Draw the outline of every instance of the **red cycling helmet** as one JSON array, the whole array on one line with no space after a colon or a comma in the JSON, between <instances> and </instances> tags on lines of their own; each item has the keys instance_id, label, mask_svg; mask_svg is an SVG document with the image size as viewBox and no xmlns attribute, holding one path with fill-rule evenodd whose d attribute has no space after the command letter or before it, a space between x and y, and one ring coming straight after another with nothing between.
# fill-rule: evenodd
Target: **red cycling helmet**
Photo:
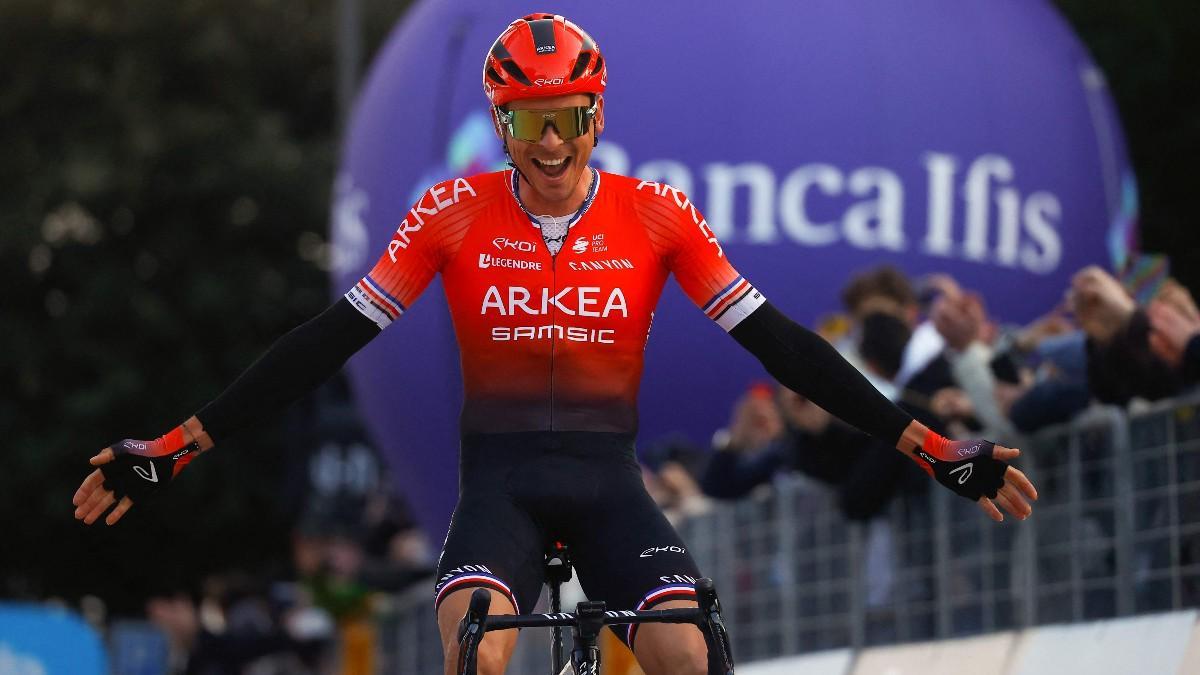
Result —
<instances>
[{"instance_id":1,"label":"red cycling helmet","mask_svg":"<svg viewBox=\"0 0 1200 675\"><path fill-rule=\"evenodd\" d=\"M511 23L497 39L485 59L483 74L484 89L493 106L502 106L515 99L558 96L578 93L600 95L606 88L606 67L599 48L586 32L560 15L540 13L528 15Z\"/></svg>"}]
</instances>

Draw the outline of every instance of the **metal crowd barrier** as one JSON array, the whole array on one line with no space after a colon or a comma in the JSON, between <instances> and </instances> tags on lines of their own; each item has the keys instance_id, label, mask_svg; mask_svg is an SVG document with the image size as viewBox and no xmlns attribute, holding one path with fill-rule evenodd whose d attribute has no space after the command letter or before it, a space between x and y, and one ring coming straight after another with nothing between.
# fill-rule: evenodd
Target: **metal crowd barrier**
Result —
<instances>
[{"instance_id":1,"label":"metal crowd barrier","mask_svg":"<svg viewBox=\"0 0 1200 675\"><path fill-rule=\"evenodd\" d=\"M765 496L717 505L711 512L685 521L678 527L702 571L716 580L739 662L828 649L949 638L1050 623L1075 622L1198 606L1200 602L1200 396L1163 402L1132 414L1113 408L1094 408L1071 423L1042 432L1023 442L1021 466L1038 485L1040 496L1032 519L996 524L974 505L940 489L896 499L885 516L867 523L848 521L840 512L830 490L798 476L781 477ZM441 649L430 601L431 581L398 598L380 616L382 635L381 673L438 672ZM521 637L511 673L542 672L547 657L542 637L528 631Z\"/></svg>"}]
</instances>

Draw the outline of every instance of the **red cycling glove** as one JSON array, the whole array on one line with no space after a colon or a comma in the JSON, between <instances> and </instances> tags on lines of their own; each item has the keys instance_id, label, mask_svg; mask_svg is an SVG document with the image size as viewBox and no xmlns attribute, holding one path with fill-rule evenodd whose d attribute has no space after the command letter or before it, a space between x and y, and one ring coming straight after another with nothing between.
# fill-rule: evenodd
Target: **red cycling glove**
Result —
<instances>
[{"instance_id":1,"label":"red cycling glove","mask_svg":"<svg viewBox=\"0 0 1200 675\"><path fill-rule=\"evenodd\" d=\"M157 492L183 470L186 465L202 452L200 446L181 425L161 437L151 441L126 439L109 446L115 456L113 460L99 467L105 478L104 487L114 492L117 501L127 495L135 502L141 501Z\"/></svg>"},{"instance_id":2,"label":"red cycling glove","mask_svg":"<svg viewBox=\"0 0 1200 675\"><path fill-rule=\"evenodd\" d=\"M975 501L984 496L995 498L999 490L1004 484L1004 475L1008 468L1008 463L993 458L994 443L986 440L952 441L930 430L926 436L922 447L916 449L912 456L919 466L940 483L962 497Z\"/></svg>"}]
</instances>

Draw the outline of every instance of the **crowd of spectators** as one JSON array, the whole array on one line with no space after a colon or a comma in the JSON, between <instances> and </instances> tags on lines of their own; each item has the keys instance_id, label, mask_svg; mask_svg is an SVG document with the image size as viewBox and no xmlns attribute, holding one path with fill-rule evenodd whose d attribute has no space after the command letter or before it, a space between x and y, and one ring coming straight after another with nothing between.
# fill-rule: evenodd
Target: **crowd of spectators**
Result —
<instances>
[{"instance_id":1,"label":"crowd of spectators","mask_svg":"<svg viewBox=\"0 0 1200 675\"><path fill-rule=\"evenodd\" d=\"M166 638L170 672L191 675L222 675L230 673L251 673L258 675L368 675L377 671L378 636L372 619L375 605L391 593L432 575L433 558L425 537L405 516L403 506L383 492L371 496L358 518L342 522L332 521L309 509L299 520L293 533L291 572L280 575L229 573L208 577L197 595L184 591L151 597L146 604L146 618Z\"/></svg>"},{"instance_id":2,"label":"crowd of spectators","mask_svg":"<svg viewBox=\"0 0 1200 675\"><path fill-rule=\"evenodd\" d=\"M1069 420L1093 404L1129 405L1175 396L1200 383L1200 311L1189 291L1169 278L1141 305L1119 279L1094 265L1075 273L1060 305L1028 325L1007 325L989 314L984 297L943 274L912 280L895 267L885 266L856 275L840 293L844 311L823 319L815 327L888 398L931 428L953 438L983 437L1016 448L1034 431ZM737 499L766 486L780 473L799 473L833 488L843 514L854 520L869 520L880 514L896 494L928 489L924 475L888 442L871 438L841 422L802 396L774 383L754 382L734 404L729 425L714 434L712 452L705 455L675 443L667 453L655 449L648 453L647 486L673 518L705 510L709 498Z\"/></svg>"},{"instance_id":3,"label":"crowd of spectators","mask_svg":"<svg viewBox=\"0 0 1200 675\"><path fill-rule=\"evenodd\" d=\"M1028 433L1072 418L1094 403L1123 405L1175 396L1200 382L1200 310L1188 290L1168 279L1147 303L1139 305L1118 279L1095 266L1076 273L1061 305L1027 326L1006 325L989 315L983 296L940 274L913 281L895 267L883 267L855 276L840 293L844 311L821 320L814 329L836 347L883 394L934 430L955 438L982 437L1017 447ZM297 464L300 512L293 535L291 574L268 577L231 573L208 578L198 594L185 592L155 596L146 603L146 617L166 641L171 672L198 675L221 673L353 674L374 672L378 647L371 616L376 599L428 578L434 562L427 541L388 490L382 467L359 438L335 425L315 430L330 442L314 447L307 462ZM846 518L873 522L867 546L885 549L887 533L877 519L896 495L928 490L928 478L886 440L874 439L845 424L803 396L774 383L754 381L734 403L728 426L715 432L711 448L697 448L685 439L672 439L645 449L643 474L648 489L673 522L708 511L716 500L738 499L769 488L776 476L797 473L829 486ZM349 403L343 391L336 405L323 405L327 417Z\"/></svg>"}]
</instances>

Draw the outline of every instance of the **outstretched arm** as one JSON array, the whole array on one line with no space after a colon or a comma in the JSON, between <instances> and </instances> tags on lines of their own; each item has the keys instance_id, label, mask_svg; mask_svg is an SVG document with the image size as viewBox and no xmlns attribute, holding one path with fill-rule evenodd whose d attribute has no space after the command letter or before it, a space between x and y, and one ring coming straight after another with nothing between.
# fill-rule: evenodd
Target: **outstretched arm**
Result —
<instances>
[{"instance_id":1,"label":"outstretched arm","mask_svg":"<svg viewBox=\"0 0 1200 675\"><path fill-rule=\"evenodd\" d=\"M1019 455L1019 451L978 440L965 445L951 442L925 427L885 398L825 340L787 318L733 268L708 223L686 196L670 185L643 181L636 186L635 204L650 240L687 295L708 316L751 352L779 382L850 424L898 448L947 488L975 501L996 521L1004 518L995 503L1022 519L1032 512L1025 498L1036 499L1036 491L1022 473L1004 463Z\"/></svg>"},{"instance_id":2,"label":"outstretched arm","mask_svg":"<svg viewBox=\"0 0 1200 675\"><path fill-rule=\"evenodd\" d=\"M317 316L281 337L253 364L219 396L182 424L158 439L147 441L127 439L102 450L89 461L96 468L83 482L74 496L75 517L90 525L113 505L118 504L104 521L110 525L115 523L138 501L159 490L197 456L254 420L276 413L335 374L347 359L380 333L380 328L343 297Z\"/></svg>"},{"instance_id":3,"label":"outstretched arm","mask_svg":"<svg viewBox=\"0 0 1200 675\"><path fill-rule=\"evenodd\" d=\"M317 316L283 336L270 349L217 398L180 426L152 442L128 439L104 449L90 460L97 468L84 481L74 498L75 517L91 524L116 502L117 506L105 520L110 525L118 521L133 503L160 489L197 455L255 420L277 412L336 373L345 361L404 313L412 305L454 250L466 229L464 221L481 212L487 203L464 178L457 178L435 185L421 198L398 227L376 265L341 298Z\"/></svg>"},{"instance_id":4,"label":"outstretched arm","mask_svg":"<svg viewBox=\"0 0 1200 675\"><path fill-rule=\"evenodd\" d=\"M764 302L730 330L729 334L760 361L771 375L783 385L807 398L845 422L875 437L907 450L923 441L923 434L910 434L905 439L905 432L914 422L913 418L882 395L855 367L850 364L822 337L789 319L768 301ZM909 447L901 445L906 439Z\"/></svg>"},{"instance_id":5,"label":"outstretched arm","mask_svg":"<svg viewBox=\"0 0 1200 675\"><path fill-rule=\"evenodd\" d=\"M224 439L252 421L278 412L334 375L350 357L381 333L380 328L358 310L345 298L341 298L320 314L281 337L252 365L220 395L197 413L205 431L216 440Z\"/></svg>"},{"instance_id":6,"label":"outstretched arm","mask_svg":"<svg viewBox=\"0 0 1200 675\"><path fill-rule=\"evenodd\" d=\"M1036 499L1036 490L1023 473L1005 463L1019 455L1019 450L998 446L986 441L954 442L942 437L911 417L881 394L823 338L791 320L764 299L761 304L729 330L731 336L756 357L781 384L806 397L843 421L895 446L941 483L962 496L975 500L988 515L998 521L1004 519L997 504L1018 518L1025 519L1032 511L1026 499Z\"/></svg>"}]
</instances>

